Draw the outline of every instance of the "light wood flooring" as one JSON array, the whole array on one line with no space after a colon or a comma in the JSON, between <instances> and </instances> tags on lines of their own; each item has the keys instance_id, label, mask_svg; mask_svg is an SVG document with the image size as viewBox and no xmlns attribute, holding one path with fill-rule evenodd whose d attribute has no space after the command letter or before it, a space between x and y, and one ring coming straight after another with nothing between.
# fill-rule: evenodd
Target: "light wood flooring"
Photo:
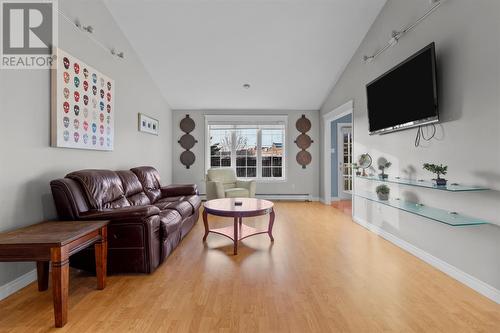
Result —
<instances>
[{"instance_id":1,"label":"light wood flooring","mask_svg":"<svg viewBox=\"0 0 500 333\"><path fill-rule=\"evenodd\" d=\"M51 291L39 293L35 283L0 302L0 332L266 332L500 332L500 305L496 304L409 254L351 221L349 216L332 207L316 203L276 202L275 243L271 244L266 234L243 240L237 256L233 256L231 240L210 233L206 245L202 244L203 224L201 220L183 242L157 271L150 275L122 275L109 277L106 290L97 291L95 278L75 271L71 274L68 324L62 329L54 329ZM208 221L219 225L232 223L231 219L216 219L210 216ZM261 217L250 222L259 225L266 225L267 219Z\"/></svg>"}]
</instances>

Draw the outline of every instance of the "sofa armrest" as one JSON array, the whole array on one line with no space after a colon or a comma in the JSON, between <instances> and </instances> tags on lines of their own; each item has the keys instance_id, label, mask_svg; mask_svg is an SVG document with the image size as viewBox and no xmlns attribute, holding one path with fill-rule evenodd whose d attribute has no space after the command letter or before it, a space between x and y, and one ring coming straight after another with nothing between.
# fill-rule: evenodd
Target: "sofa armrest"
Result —
<instances>
[{"instance_id":1,"label":"sofa armrest","mask_svg":"<svg viewBox=\"0 0 500 333\"><path fill-rule=\"evenodd\" d=\"M225 195L224 186L222 182L214 181L208 181L207 179L206 184L206 199L209 200L220 198L225 198Z\"/></svg>"},{"instance_id":2,"label":"sofa armrest","mask_svg":"<svg viewBox=\"0 0 500 333\"><path fill-rule=\"evenodd\" d=\"M198 195L198 191L197 186L196 184L172 184L174 185L170 185L162 187L161 190L162 197L188 196L189 195Z\"/></svg>"},{"instance_id":3,"label":"sofa armrest","mask_svg":"<svg viewBox=\"0 0 500 333\"><path fill-rule=\"evenodd\" d=\"M79 219L84 220L99 220L103 219L108 220L138 219L144 219L154 215L158 215L160 213L160 209L158 207L150 205L145 206L133 206L113 209L97 210L92 210L85 212L79 214Z\"/></svg>"},{"instance_id":4,"label":"sofa armrest","mask_svg":"<svg viewBox=\"0 0 500 333\"><path fill-rule=\"evenodd\" d=\"M236 185L236 186L240 188L244 188L248 189L249 193L249 197L255 197L256 191L256 182L253 180L237 180Z\"/></svg>"}]
</instances>

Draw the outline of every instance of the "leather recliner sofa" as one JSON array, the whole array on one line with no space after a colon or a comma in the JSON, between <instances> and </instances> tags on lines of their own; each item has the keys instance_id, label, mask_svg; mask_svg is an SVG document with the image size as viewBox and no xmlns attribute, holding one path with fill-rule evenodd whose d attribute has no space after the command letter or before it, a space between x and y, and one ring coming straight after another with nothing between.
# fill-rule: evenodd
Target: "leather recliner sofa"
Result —
<instances>
[{"instance_id":1,"label":"leather recliner sofa","mask_svg":"<svg viewBox=\"0 0 500 333\"><path fill-rule=\"evenodd\" d=\"M192 228L198 219L201 202L196 185L177 185L161 186L159 173L155 168L146 166L119 171L89 169L72 172L61 179L53 180L50 184L59 220L110 220L108 227L108 272L113 273L151 273L165 260ZM70 266L95 272L95 259L93 245L70 257Z\"/></svg>"}]
</instances>

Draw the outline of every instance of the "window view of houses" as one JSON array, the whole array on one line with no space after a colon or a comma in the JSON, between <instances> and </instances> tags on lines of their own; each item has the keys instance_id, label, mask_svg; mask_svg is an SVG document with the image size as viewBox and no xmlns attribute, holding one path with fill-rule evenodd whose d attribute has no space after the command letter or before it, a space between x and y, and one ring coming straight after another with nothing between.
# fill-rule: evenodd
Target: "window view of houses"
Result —
<instances>
[{"instance_id":1,"label":"window view of houses","mask_svg":"<svg viewBox=\"0 0 500 333\"><path fill-rule=\"evenodd\" d=\"M284 129L243 129L239 130L227 129L210 129L210 168L225 167L234 167L238 178L257 178L261 177L266 178L283 178L283 165L284 147L283 143L284 133ZM260 164L258 160L260 156Z\"/></svg>"}]
</instances>

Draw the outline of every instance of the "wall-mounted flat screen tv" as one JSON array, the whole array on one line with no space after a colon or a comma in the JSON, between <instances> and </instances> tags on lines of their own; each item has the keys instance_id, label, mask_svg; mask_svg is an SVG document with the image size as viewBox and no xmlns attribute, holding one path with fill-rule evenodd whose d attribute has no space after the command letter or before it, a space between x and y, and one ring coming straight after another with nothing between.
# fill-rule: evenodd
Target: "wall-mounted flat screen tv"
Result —
<instances>
[{"instance_id":1,"label":"wall-mounted flat screen tv","mask_svg":"<svg viewBox=\"0 0 500 333\"><path fill-rule=\"evenodd\" d=\"M439 121L436 72L435 44L432 43L370 83L366 86L368 106L369 134L381 134L435 122Z\"/></svg>"}]
</instances>

